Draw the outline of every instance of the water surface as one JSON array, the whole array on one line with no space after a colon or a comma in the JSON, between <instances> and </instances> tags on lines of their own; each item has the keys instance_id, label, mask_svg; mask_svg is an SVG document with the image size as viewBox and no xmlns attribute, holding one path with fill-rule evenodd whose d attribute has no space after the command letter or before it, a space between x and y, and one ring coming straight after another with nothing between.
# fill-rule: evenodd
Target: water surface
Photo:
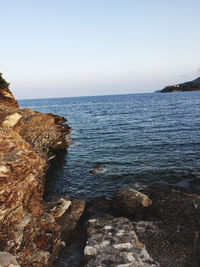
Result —
<instances>
[{"instance_id":1,"label":"water surface","mask_svg":"<svg viewBox=\"0 0 200 267\"><path fill-rule=\"evenodd\" d=\"M73 128L71 135L73 142L66 155L59 157L55 165L51 170L46 189L48 194L58 196L70 195L76 198L89 199L96 196L109 195L123 187L131 187L139 189L154 183L169 184L176 184L180 182L184 186L200 191L200 92L189 92L185 93L160 94L158 93L148 94L122 95L66 98L31 100L19 100L20 107L28 107L35 110L48 113L54 113L67 117L69 125ZM104 170L95 175L90 173L91 169L102 164L106 166Z\"/></svg>"}]
</instances>

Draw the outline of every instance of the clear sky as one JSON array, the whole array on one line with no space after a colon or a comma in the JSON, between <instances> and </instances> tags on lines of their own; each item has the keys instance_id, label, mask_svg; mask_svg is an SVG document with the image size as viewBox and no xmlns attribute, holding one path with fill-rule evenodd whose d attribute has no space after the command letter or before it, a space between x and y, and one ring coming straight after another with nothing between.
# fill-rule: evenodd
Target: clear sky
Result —
<instances>
[{"instance_id":1,"label":"clear sky","mask_svg":"<svg viewBox=\"0 0 200 267\"><path fill-rule=\"evenodd\" d=\"M0 46L0 71L11 84L10 88L17 98L37 98L91 95L118 94L151 92L160 89L166 85L191 80L200 76L200 0L58 0L0 0L1 13L0 18L1 31Z\"/></svg>"}]
</instances>

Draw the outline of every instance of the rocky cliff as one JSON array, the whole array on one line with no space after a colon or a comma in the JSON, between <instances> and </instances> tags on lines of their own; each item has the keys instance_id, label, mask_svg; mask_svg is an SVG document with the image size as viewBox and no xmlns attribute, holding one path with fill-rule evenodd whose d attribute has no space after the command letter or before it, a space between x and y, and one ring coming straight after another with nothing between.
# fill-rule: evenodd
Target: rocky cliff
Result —
<instances>
[{"instance_id":1,"label":"rocky cliff","mask_svg":"<svg viewBox=\"0 0 200 267\"><path fill-rule=\"evenodd\" d=\"M14 266L13 254L21 266L50 266L55 258L60 247L64 245L62 238L63 232L71 231L75 226L84 209L85 202L80 200L71 201L70 198L63 198L55 202L45 203L42 197L44 192L45 174L52 158L61 150L65 150L69 145L71 141L66 135L70 133L71 129L67 124L63 124L66 120L65 118L51 114L45 114L28 109L20 109L17 102L8 88L1 88L0 91L0 189L0 241L0 266ZM60 227L65 220L65 227Z\"/></svg>"}]
</instances>

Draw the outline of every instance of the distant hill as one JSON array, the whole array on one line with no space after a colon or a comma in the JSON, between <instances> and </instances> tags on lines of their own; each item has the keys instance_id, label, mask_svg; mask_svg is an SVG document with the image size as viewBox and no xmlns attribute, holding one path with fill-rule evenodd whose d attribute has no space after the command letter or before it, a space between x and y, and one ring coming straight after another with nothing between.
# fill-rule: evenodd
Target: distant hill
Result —
<instances>
[{"instance_id":1,"label":"distant hill","mask_svg":"<svg viewBox=\"0 0 200 267\"><path fill-rule=\"evenodd\" d=\"M200 77L198 77L198 78L190 82L195 83L200 83Z\"/></svg>"},{"instance_id":2,"label":"distant hill","mask_svg":"<svg viewBox=\"0 0 200 267\"><path fill-rule=\"evenodd\" d=\"M175 92L179 92L196 91L200 91L200 77L198 77L198 78L192 81L187 82L179 84L171 85L167 86L161 90L156 92L164 93Z\"/></svg>"}]
</instances>

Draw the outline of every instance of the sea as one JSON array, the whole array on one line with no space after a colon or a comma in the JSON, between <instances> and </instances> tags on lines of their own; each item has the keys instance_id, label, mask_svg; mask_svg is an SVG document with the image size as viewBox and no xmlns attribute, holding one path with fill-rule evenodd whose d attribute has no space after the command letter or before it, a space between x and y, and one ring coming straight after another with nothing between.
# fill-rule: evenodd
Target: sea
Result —
<instances>
[{"instance_id":1,"label":"sea","mask_svg":"<svg viewBox=\"0 0 200 267\"><path fill-rule=\"evenodd\" d=\"M132 188L140 190L150 185L155 184L182 186L193 192L200 193L200 92L187 92L183 93L157 93L79 97L19 100L20 108L27 108L46 113L54 113L66 117L68 125L72 127L71 137L72 143L66 153L60 153L52 165L48 173L45 192L45 197L56 197L71 196L72 198L88 200L95 197L108 196L123 188Z\"/></svg>"}]
</instances>

